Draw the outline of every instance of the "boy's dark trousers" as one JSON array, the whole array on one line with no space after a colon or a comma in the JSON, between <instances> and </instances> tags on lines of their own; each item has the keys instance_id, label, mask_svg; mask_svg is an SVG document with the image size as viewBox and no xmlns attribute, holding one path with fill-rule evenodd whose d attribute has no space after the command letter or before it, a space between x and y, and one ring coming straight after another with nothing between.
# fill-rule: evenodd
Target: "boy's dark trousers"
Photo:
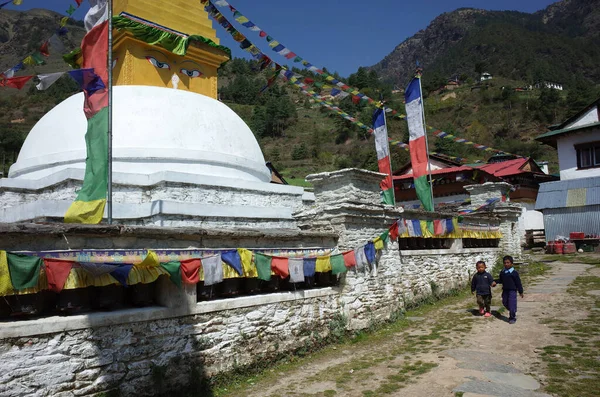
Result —
<instances>
[{"instance_id":1,"label":"boy's dark trousers","mask_svg":"<svg viewBox=\"0 0 600 397\"><path fill-rule=\"evenodd\" d=\"M502 302L504 307L509 310L509 320L516 320L517 304L517 290L503 290L502 295Z\"/></svg>"},{"instance_id":2,"label":"boy's dark trousers","mask_svg":"<svg viewBox=\"0 0 600 397\"><path fill-rule=\"evenodd\" d=\"M484 308L485 306L485 312L490 312L490 307L491 303L492 295L477 295L477 302L480 308Z\"/></svg>"}]
</instances>

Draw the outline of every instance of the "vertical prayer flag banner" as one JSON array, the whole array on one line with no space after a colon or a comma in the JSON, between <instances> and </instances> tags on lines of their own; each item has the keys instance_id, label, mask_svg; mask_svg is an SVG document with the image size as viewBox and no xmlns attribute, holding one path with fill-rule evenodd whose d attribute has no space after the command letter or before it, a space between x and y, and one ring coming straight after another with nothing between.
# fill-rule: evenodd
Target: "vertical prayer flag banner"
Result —
<instances>
[{"instance_id":1,"label":"vertical prayer flag banner","mask_svg":"<svg viewBox=\"0 0 600 397\"><path fill-rule=\"evenodd\" d=\"M373 116L373 126L378 163L379 172L386 174L385 178L380 184L383 194L383 203L390 205L394 205L395 203L390 156L389 153L389 149L388 136L385 118L385 113L383 109L376 109L376 110Z\"/></svg>"},{"instance_id":2,"label":"vertical prayer flag banner","mask_svg":"<svg viewBox=\"0 0 600 397\"><path fill-rule=\"evenodd\" d=\"M426 139L423 118L422 97L419 77L415 77L408 86L405 92L405 96L407 119L410 138L409 142L411 162L413 173L415 189L419 199L427 211L433 211L433 204L430 190L430 186L427 177L428 155L426 147Z\"/></svg>"},{"instance_id":3,"label":"vertical prayer flag banner","mask_svg":"<svg viewBox=\"0 0 600 397\"><path fill-rule=\"evenodd\" d=\"M104 88L99 88L95 84L93 92L85 91L84 112L88 121L87 131L85 137L87 153L85 174L82 188L78 193L77 197L65 214L65 222L70 223L99 224L102 220L107 198L108 170L108 88L108 45L108 15L107 0L96 0L85 17L84 22L88 31L81 44L83 61L82 69L94 69L95 73L99 76ZM83 75L82 80L88 81L87 77Z\"/></svg>"}]
</instances>

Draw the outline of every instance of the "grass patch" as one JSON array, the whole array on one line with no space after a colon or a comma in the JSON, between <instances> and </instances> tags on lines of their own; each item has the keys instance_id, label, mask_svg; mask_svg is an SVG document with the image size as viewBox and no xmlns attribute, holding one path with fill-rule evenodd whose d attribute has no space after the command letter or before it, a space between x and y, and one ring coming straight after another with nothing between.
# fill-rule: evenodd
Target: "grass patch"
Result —
<instances>
[{"instance_id":1,"label":"grass patch","mask_svg":"<svg viewBox=\"0 0 600 397\"><path fill-rule=\"evenodd\" d=\"M576 253L578 254L554 255L544 255L541 260L548 262L557 261L567 263L580 263L593 265L600 266L600 258L592 254L582 254Z\"/></svg>"},{"instance_id":2,"label":"grass patch","mask_svg":"<svg viewBox=\"0 0 600 397\"><path fill-rule=\"evenodd\" d=\"M438 365L435 363L431 363L418 361L414 363L408 363L401 367L397 374L387 375L387 381L383 383L374 391L369 391L363 392L363 395L368 396L376 396L394 393L398 390L406 386L413 378L426 373Z\"/></svg>"},{"instance_id":3,"label":"grass patch","mask_svg":"<svg viewBox=\"0 0 600 397\"><path fill-rule=\"evenodd\" d=\"M548 378L548 384L545 388L547 392L563 396L573 396L588 397L597 396L598 385L600 384L600 360L598 360L598 351L600 347L600 312L590 309L600 306L600 298L587 295L588 290L600 290L600 278L588 274L576 278L569 287L568 292L577 297L573 302L573 310L581 310L589 313L588 317L575 322L548 319L544 323L548 324L553 330L562 332L555 334L567 337L572 343L566 343L562 345L553 345L544 347L541 357L546 366Z\"/></svg>"}]
</instances>

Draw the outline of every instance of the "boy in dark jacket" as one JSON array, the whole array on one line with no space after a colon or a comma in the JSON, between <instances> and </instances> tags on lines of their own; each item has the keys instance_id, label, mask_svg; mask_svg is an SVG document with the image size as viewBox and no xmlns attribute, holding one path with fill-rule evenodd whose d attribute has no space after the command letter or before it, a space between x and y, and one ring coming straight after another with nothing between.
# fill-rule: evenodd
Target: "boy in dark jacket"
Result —
<instances>
[{"instance_id":1,"label":"boy in dark jacket","mask_svg":"<svg viewBox=\"0 0 600 397\"><path fill-rule=\"evenodd\" d=\"M473 277L471 285L472 294L476 292L477 300L479 307L479 313L487 317L491 317L490 307L492 296L491 291L491 287L494 281L490 273L486 272L486 265L484 261L478 261L476 264L476 268L477 272Z\"/></svg>"},{"instance_id":2,"label":"boy in dark jacket","mask_svg":"<svg viewBox=\"0 0 600 397\"><path fill-rule=\"evenodd\" d=\"M498 283L503 285L502 300L504 307L509 310L509 323L513 325L516 321L517 303L517 291L523 299L523 289L519 274L513 267L513 259L510 255L503 258L504 269L500 273L499 278L494 282L493 287Z\"/></svg>"}]
</instances>

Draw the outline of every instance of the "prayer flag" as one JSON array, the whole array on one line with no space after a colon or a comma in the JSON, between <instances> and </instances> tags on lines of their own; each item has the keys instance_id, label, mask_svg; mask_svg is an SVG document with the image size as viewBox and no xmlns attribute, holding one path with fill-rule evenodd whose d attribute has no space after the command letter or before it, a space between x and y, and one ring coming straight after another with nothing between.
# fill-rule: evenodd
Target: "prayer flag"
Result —
<instances>
[{"instance_id":1,"label":"prayer flag","mask_svg":"<svg viewBox=\"0 0 600 397\"><path fill-rule=\"evenodd\" d=\"M224 262L232 268L241 276L243 275L241 260L240 256L237 250L232 250L230 251L222 252L221 255L222 261Z\"/></svg>"},{"instance_id":2,"label":"prayer flag","mask_svg":"<svg viewBox=\"0 0 600 397\"><path fill-rule=\"evenodd\" d=\"M116 264L98 263L79 262L80 267L85 271L90 274L94 277L98 277L105 274L110 273L120 266Z\"/></svg>"},{"instance_id":3,"label":"prayer flag","mask_svg":"<svg viewBox=\"0 0 600 397\"><path fill-rule=\"evenodd\" d=\"M355 254L357 269L360 270L364 269L369 263L365 254L365 248L364 246L355 249Z\"/></svg>"},{"instance_id":4,"label":"prayer flag","mask_svg":"<svg viewBox=\"0 0 600 397\"><path fill-rule=\"evenodd\" d=\"M357 265L356 260L355 251L351 250L344 253L343 252L344 263L347 268L354 267Z\"/></svg>"},{"instance_id":5,"label":"prayer flag","mask_svg":"<svg viewBox=\"0 0 600 397\"><path fill-rule=\"evenodd\" d=\"M73 265L72 261L61 260L48 258L43 259L44 262L46 275L48 283L48 289L52 291L57 293L61 292L68 277Z\"/></svg>"},{"instance_id":6,"label":"prayer flag","mask_svg":"<svg viewBox=\"0 0 600 397\"><path fill-rule=\"evenodd\" d=\"M72 203L65 216L65 222L95 224L99 223L102 219L106 202L108 178L108 89L106 88L108 84L108 13L107 0L97 0L96 4L91 7L84 19L84 23L88 32L81 43L83 63L82 61L82 69L94 69L95 73L99 75L104 87L91 92L85 91L84 112L88 121L87 132L85 136L87 153L85 174L82 188L78 193L76 200Z\"/></svg>"},{"instance_id":7,"label":"prayer flag","mask_svg":"<svg viewBox=\"0 0 600 397\"><path fill-rule=\"evenodd\" d=\"M36 77L38 77L40 81L35 87L39 90L45 90L47 89L53 84L62 76L64 75L64 72L57 72L59 73L41 74Z\"/></svg>"},{"instance_id":8,"label":"prayer flag","mask_svg":"<svg viewBox=\"0 0 600 397\"><path fill-rule=\"evenodd\" d=\"M376 257L376 253L374 243L371 241L365 245L364 250L367 261L368 259L369 264L371 264L375 263Z\"/></svg>"},{"instance_id":9,"label":"prayer flag","mask_svg":"<svg viewBox=\"0 0 600 397\"><path fill-rule=\"evenodd\" d=\"M434 231L435 235L442 235L443 233L442 222L444 221L437 219L433 221L434 225Z\"/></svg>"},{"instance_id":10,"label":"prayer flag","mask_svg":"<svg viewBox=\"0 0 600 397\"><path fill-rule=\"evenodd\" d=\"M399 231L398 222L394 222L390 228L389 231L389 236L391 240L397 240L399 236Z\"/></svg>"},{"instance_id":11,"label":"prayer flag","mask_svg":"<svg viewBox=\"0 0 600 397\"><path fill-rule=\"evenodd\" d=\"M40 269L43 261L40 257L17 254L7 253L7 259L12 285L15 290L19 290L36 287L39 279Z\"/></svg>"},{"instance_id":12,"label":"prayer flag","mask_svg":"<svg viewBox=\"0 0 600 397\"><path fill-rule=\"evenodd\" d=\"M62 18L59 25L60 27L64 27L67 23L69 19L69 18L70 17L66 16Z\"/></svg>"},{"instance_id":13,"label":"prayer flag","mask_svg":"<svg viewBox=\"0 0 600 397\"><path fill-rule=\"evenodd\" d=\"M179 288L183 287L182 286L182 280L181 263L178 261L172 261L165 263L161 263L160 266L168 272L170 276L170 280Z\"/></svg>"},{"instance_id":14,"label":"prayer flag","mask_svg":"<svg viewBox=\"0 0 600 397\"><path fill-rule=\"evenodd\" d=\"M130 272L133 267L133 265L120 265L114 270L109 274L122 285L125 287L129 286L128 285L128 277Z\"/></svg>"},{"instance_id":15,"label":"prayer flag","mask_svg":"<svg viewBox=\"0 0 600 397\"><path fill-rule=\"evenodd\" d=\"M180 262L181 266L181 275L182 281L186 284L197 284L199 281L199 271L201 264L201 260L196 258L193 259L183 260Z\"/></svg>"},{"instance_id":16,"label":"prayer flag","mask_svg":"<svg viewBox=\"0 0 600 397\"><path fill-rule=\"evenodd\" d=\"M304 282L304 266L302 258L288 258L288 266L290 278L290 283L297 283Z\"/></svg>"},{"instance_id":17,"label":"prayer flag","mask_svg":"<svg viewBox=\"0 0 600 397\"><path fill-rule=\"evenodd\" d=\"M11 281L9 269L7 259L7 255L6 251L0 250L0 296L10 295L14 293L13 287Z\"/></svg>"},{"instance_id":18,"label":"prayer flag","mask_svg":"<svg viewBox=\"0 0 600 397\"><path fill-rule=\"evenodd\" d=\"M69 76L75 80L79 85L83 91L86 91L90 95L91 95L98 91L106 88L102 80L98 75L94 73L94 69L87 68L89 69L78 69L67 72Z\"/></svg>"},{"instance_id":19,"label":"prayer flag","mask_svg":"<svg viewBox=\"0 0 600 397\"><path fill-rule=\"evenodd\" d=\"M344 255L340 254L336 254L338 255L331 255L330 259L332 274L335 275L343 273L347 271L344 260Z\"/></svg>"},{"instance_id":20,"label":"prayer flag","mask_svg":"<svg viewBox=\"0 0 600 397\"><path fill-rule=\"evenodd\" d=\"M412 168L416 193L426 211L433 211L433 205L429 183L427 177L428 158L426 136L423 121L422 97L420 83L420 77L415 77L408 86L405 92L405 96L407 119L410 138L409 143Z\"/></svg>"},{"instance_id":21,"label":"prayer flag","mask_svg":"<svg viewBox=\"0 0 600 397\"><path fill-rule=\"evenodd\" d=\"M330 256L318 256L316 260L315 272L323 273L331 271L331 267Z\"/></svg>"},{"instance_id":22,"label":"prayer flag","mask_svg":"<svg viewBox=\"0 0 600 397\"><path fill-rule=\"evenodd\" d=\"M224 276L223 272L222 259L220 254L210 257L202 258L202 265L204 272L204 285L207 286L213 285L222 282Z\"/></svg>"},{"instance_id":23,"label":"prayer flag","mask_svg":"<svg viewBox=\"0 0 600 397\"><path fill-rule=\"evenodd\" d=\"M285 278L289 276L289 271L288 258L277 257L273 257L271 263L271 267L272 271L280 277Z\"/></svg>"},{"instance_id":24,"label":"prayer flag","mask_svg":"<svg viewBox=\"0 0 600 397\"><path fill-rule=\"evenodd\" d=\"M19 77L14 77L6 79L0 80L0 86L11 87L11 88L22 89L27 82L35 76L21 76Z\"/></svg>"},{"instance_id":25,"label":"prayer flag","mask_svg":"<svg viewBox=\"0 0 600 397\"><path fill-rule=\"evenodd\" d=\"M316 258L304 258L303 264L303 268L305 277L312 277L315 275L316 269Z\"/></svg>"},{"instance_id":26,"label":"prayer flag","mask_svg":"<svg viewBox=\"0 0 600 397\"><path fill-rule=\"evenodd\" d=\"M265 281L269 281L271 277L271 257L259 253L255 253L255 261L258 273L258 279Z\"/></svg>"},{"instance_id":27,"label":"prayer flag","mask_svg":"<svg viewBox=\"0 0 600 397\"><path fill-rule=\"evenodd\" d=\"M70 8L66 11L66 15L67 13L70 17L76 10L76 9L72 4L68 7Z\"/></svg>"},{"instance_id":28,"label":"prayer flag","mask_svg":"<svg viewBox=\"0 0 600 397\"><path fill-rule=\"evenodd\" d=\"M47 57L50 56L49 49L49 41L45 41L40 48L39 51L42 55Z\"/></svg>"},{"instance_id":29,"label":"prayer flag","mask_svg":"<svg viewBox=\"0 0 600 397\"><path fill-rule=\"evenodd\" d=\"M379 172L387 175L380 184L380 187L383 193L382 201L386 204L391 205L395 205L391 165L389 150L389 145L388 136L385 118L385 113L383 109L377 108L373 116L373 126L378 163Z\"/></svg>"}]
</instances>

